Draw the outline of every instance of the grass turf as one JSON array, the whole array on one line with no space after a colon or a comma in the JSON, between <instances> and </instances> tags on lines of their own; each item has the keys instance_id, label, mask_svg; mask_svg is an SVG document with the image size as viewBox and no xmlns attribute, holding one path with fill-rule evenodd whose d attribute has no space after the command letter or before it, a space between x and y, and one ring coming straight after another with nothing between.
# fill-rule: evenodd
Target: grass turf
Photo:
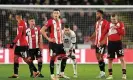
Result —
<instances>
[{"instance_id":1,"label":"grass turf","mask_svg":"<svg viewBox=\"0 0 133 80\"><path fill-rule=\"evenodd\" d=\"M71 78L70 80L105 80L103 79L96 79L95 77L99 74L99 70L98 65L86 64L82 64L78 65L78 78L73 78L73 73L72 64L71 66L70 64L66 66L65 74ZM8 77L12 75L13 73L13 66L12 64L8 64L4 65L0 64L0 80L33 80L35 79L31 78L30 79L29 74L30 76L28 66L25 64L21 64L19 68L19 78L17 79L9 79ZM121 65L115 64L113 67L113 73L114 79L112 80L122 80L121 78L122 76ZM35 80L50 80L50 75L49 66L48 64L44 64L43 66L42 73L45 77L46 78L36 78ZM133 65L127 65L127 80L133 80ZM106 74L107 72L107 66L106 68ZM59 80L63 80L65 79L61 79Z\"/></svg>"}]
</instances>

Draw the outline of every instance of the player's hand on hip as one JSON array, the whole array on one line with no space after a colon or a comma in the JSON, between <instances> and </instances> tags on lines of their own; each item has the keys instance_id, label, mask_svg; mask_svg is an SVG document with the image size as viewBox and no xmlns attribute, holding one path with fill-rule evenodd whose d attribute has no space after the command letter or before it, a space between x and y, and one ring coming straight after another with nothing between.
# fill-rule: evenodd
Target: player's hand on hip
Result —
<instances>
[{"instance_id":1,"label":"player's hand on hip","mask_svg":"<svg viewBox=\"0 0 133 80\"><path fill-rule=\"evenodd\" d=\"M10 48L13 48L15 44L13 41L10 45Z\"/></svg>"},{"instance_id":2,"label":"player's hand on hip","mask_svg":"<svg viewBox=\"0 0 133 80\"><path fill-rule=\"evenodd\" d=\"M48 38L48 41L51 42L55 42L55 39L53 38Z\"/></svg>"},{"instance_id":3,"label":"player's hand on hip","mask_svg":"<svg viewBox=\"0 0 133 80\"><path fill-rule=\"evenodd\" d=\"M100 45L104 45L104 40L100 42Z\"/></svg>"}]
</instances>

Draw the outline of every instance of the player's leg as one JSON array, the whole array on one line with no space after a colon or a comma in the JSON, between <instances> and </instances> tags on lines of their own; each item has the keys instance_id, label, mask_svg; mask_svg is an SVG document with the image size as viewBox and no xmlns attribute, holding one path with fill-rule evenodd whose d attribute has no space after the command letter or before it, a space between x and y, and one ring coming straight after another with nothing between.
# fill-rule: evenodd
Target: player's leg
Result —
<instances>
[{"instance_id":1,"label":"player's leg","mask_svg":"<svg viewBox=\"0 0 133 80\"><path fill-rule=\"evenodd\" d=\"M33 62L34 61L30 59L30 60L27 58L23 58L24 61L28 64L30 69L31 69L32 72L33 70L33 74L34 78L39 77L37 76L41 73L38 71L37 70L37 69L34 64Z\"/></svg>"},{"instance_id":2,"label":"player's leg","mask_svg":"<svg viewBox=\"0 0 133 80\"><path fill-rule=\"evenodd\" d=\"M14 68L13 68L14 70L14 74L8 78L18 78L18 74L19 62L19 56L20 50L18 46L16 46L14 52Z\"/></svg>"},{"instance_id":3,"label":"player's leg","mask_svg":"<svg viewBox=\"0 0 133 80\"><path fill-rule=\"evenodd\" d=\"M62 56L62 53L60 45L57 45L56 50L55 51L57 56L56 69L56 77L59 78L60 78L61 69L63 68L64 69L62 66L62 62L64 62L62 60L64 56ZM64 55L64 54L63 53L63 55Z\"/></svg>"},{"instance_id":4,"label":"player's leg","mask_svg":"<svg viewBox=\"0 0 133 80\"><path fill-rule=\"evenodd\" d=\"M18 61L19 57L18 55L14 55L14 74L8 78L18 78L18 73L19 63L19 59Z\"/></svg>"},{"instance_id":5,"label":"player's leg","mask_svg":"<svg viewBox=\"0 0 133 80\"><path fill-rule=\"evenodd\" d=\"M40 57L36 60L38 60L38 70L41 74L42 66L42 58Z\"/></svg>"},{"instance_id":6,"label":"player's leg","mask_svg":"<svg viewBox=\"0 0 133 80\"><path fill-rule=\"evenodd\" d=\"M122 68L122 72L123 74L122 79L126 79L126 65L125 61L123 57L118 58L120 59Z\"/></svg>"},{"instance_id":7,"label":"player's leg","mask_svg":"<svg viewBox=\"0 0 133 80\"><path fill-rule=\"evenodd\" d=\"M35 60L34 53L36 52L32 49L30 49L28 51L29 57L28 58L30 59L27 59L32 61ZM29 65L30 75L31 76L29 77L34 78L33 73L33 71ZM26 61L25 60L25 62L26 62ZM28 62L27 61L27 63L28 63Z\"/></svg>"},{"instance_id":8,"label":"player's leg","mask_svg":"<svg viewBox=\"0 0 133 80\"><path fill-rule=\"evenodd\" d=\"M74 59L72 58L73 69L74 73L74 77L77 77L77 66L76 59Z\"/></svg>"},{"instance_id":9,"label":"player's leg","mask_svg":"<svg viewBox=\"0 0 133 80\"><path fill-rule=\"evenodd\" d=\"M18 75L19 62L19 59L18 61L19 57L18 55L14 55L14 74Z\"/></svg>"},{"instance_id":10,"label":"player's leg","mask_svg":"<svg viewBox=\"0 0 133 80\"><path fill-rule=\"evenodd\" d=\"M53 80L57 79L56 78L54 74L54 64L56 57L57 56L51 56L50 63L50 69L51 79Z\"/></svg>"},{"instance_id":11,"label":"player's leg","mask_svg":"<svg viewBox=\"0 0 133 80\"><path fill-rule=\"evenodd\" d=\"M60 73L61 67L62 57L61 56L57 56L56 69L56 74L59 75Z\"/></svg>"},{"instance_id":12,"label":"player's leg","mask_svg":"<svg viewBox=\"0 0 133 80\"><path fill-rule=\"evenodd\" d=\"M124 52L122 46L122 42L120 41L118 42L117 43L117 56L120 60L121 61L122 71L123 74L122 79L126 79L126 63L124 59Z\"/></svg>"},{"instance_id":13,"label":"player's leg","mask_svg":"<svg viewBox=\"0 0 133 80\"><path fill-rule=\"evenodd\" d=\"M41 73L42 67L42 55L40 49L36 49L36 56L38 63L38 70L40 73L41 74L37 77L43 78L44 77Z\"/></svg>"},{"instance_id":14,"label":"player's leg","mask_svg":"<svg viewBox=\"0 0 133 80\"><path fill-rule=\"evenodd\" d=\"M71 79L69 77L64 74L65 69L66 67L67 57L63 57L62 59L61 66L61 70L60 77L67 79Z\"/></svg>"},{"instance_id":15,"label":"player's leg","mask_svg":"<svg viewBox=\"0 0 133 80\"><path fill-rule=\"evenodd\" d=\"M112 72L112 67L113 63L112 65L113 59L109 58L111 59L108 59L108 68L109 76L105 79L113 79Z\"/></svg>"},{"instance_id":16,"label":"player's leg","mask_svg":"<svg viewBox=\"0 0 133 80\"><path fill-rule=\"evenodd\" d=\"M77 66L75 53L75 49L73 49L71 53L71 56L70 57L72 61L73 69L74 73L74 77L77 77Z\"/></svg>"},{"instance_id":17,"label":"player's leg","mask_svg":"<svg viewBox=\"0 0 133 80\"><path fill-rule=\"evenodd\" d=\"M49 48L50 58L51 56L50 61L50 67L49 65L50 69L51 79L53 80L57 79L56 78L54 74L54 64L56 57L56 53L55 52L56 48L56 44L51 42L49 44Z\"/></svg>"},{"instance_id":18,"label":"player's leg","mask_svg":"<svg viewBox=\"0 0 133 80\"><path fill-rule=\"evenodd\" d=\"M96 78L104 78L105 76L105 64L103 56L104 56L105 50L105 46L99 46L101 47L96 47L96 57L98 61L100 72L99 76Z\"/></svg>"},{"instance_id":19,"label":"player's leg","mask_svg":"<svg viewBox=\"0 0 133 80\"><path fill-rule=\"evenodd\" d=\"M57 53L60 54L57 56L60 56L62 60L61 61L61 69L59 70L60 72L60 77L67 79L69 79L69 77L67 77L64 73L66 67L66 63L68 58L67 59L66 53L63 47L63 44L59 44L61 45L58 45ZM59 76L59 75L58 74L58 76Z\"/></svg>"},{"instance_id":20,"label":"player's leg","mask_svg":"<svg viewBox=\"0 0 133 80\"><path fill-rule=\"evenodd\" d=\"M40 73L40 75L37 77L43 78L44 76L45 75L41 74L42 69L42 57L38 58L38 70Z\"/></svg>"},{"instance_id":21,"label":"player's leg","mask_svg":"<svg viewBox=\"0 0 133 80\"><path fill-rule=\"evenodd\" d=\"M113 73L112 66L113 59L115 59L116 47L116 45L112 42L109 41L108 46L108 56L107 54L108 58L108 70L109 76L105 79L113 79L112 73L113 75L112 71Z\"/></svg>"},{"instance_id":22,"label":"player's leg","mask_svg":"<svg viewBox=\"0 0 133 80\"><path fill-rule=\"evenodd\" d=\"M31 56L31 54L28 49L28 46L24 46L26 47L22 47L21 57L22 57L25 62L29 65L29 67L33 72L34 79L35 78L41 73L37 71L37 69L34 64L32 59L30 58L34 55Z\"/></svg>"}]
</instances>

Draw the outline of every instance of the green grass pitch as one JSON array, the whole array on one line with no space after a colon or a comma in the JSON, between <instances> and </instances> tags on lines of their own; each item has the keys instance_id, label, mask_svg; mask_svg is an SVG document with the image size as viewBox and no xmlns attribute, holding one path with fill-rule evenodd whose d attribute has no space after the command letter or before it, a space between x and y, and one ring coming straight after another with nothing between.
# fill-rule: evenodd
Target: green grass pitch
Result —
<instances>
[{"instance_id":1,"label":"green grass pitch","mask_svg":"<svg viewBox=\"0 0 133 80\"><path fill-rule=\"evenodd\" d=\"M79 64L78 67L78 78L73 78L73 73L72 64L71 66L70 64L66 66L65 74L71 78L70 80L106 80L104 79L97 79L95 78L99 73L98 65L86 64ZM17 79L9 79L8 76L11 76L13 73L13 66L12 64L8 65L8 64L6 65L0 64L0 80L33 80L35 79L31 78L30 79L29 74L30 76L28 67L25 63L24 65L21 64L19 68L19 78ZM122 76L121 65L116 64L112 67L114 67L113 69L113 73L114 79L112 80L122 80L121 77ZM44 64L43 66L42 73L45 77L46 78L36 78L35 80L50 80L49 65ZM133 80L133 65L127 65L127 80ZM107 64L106 66L106 74L107 72ZM59 80L63 80L65 79L61 79Z\"/></svg>"}]
</instances>

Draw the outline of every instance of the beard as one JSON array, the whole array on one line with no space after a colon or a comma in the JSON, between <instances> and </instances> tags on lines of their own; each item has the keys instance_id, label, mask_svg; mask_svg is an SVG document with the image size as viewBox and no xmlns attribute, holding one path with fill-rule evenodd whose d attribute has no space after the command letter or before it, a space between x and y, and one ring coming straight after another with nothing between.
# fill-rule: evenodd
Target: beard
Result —
<instances>
[{"instance_id":1,"label":"beard","mask_svg":"<svg viewBox=\"0 0 133 80\"><path fill-rule=\"evenodd\" d=\"M96 17L96 19L97 21L101 19L101 17Z\"/></svg>"}]
</instances>

